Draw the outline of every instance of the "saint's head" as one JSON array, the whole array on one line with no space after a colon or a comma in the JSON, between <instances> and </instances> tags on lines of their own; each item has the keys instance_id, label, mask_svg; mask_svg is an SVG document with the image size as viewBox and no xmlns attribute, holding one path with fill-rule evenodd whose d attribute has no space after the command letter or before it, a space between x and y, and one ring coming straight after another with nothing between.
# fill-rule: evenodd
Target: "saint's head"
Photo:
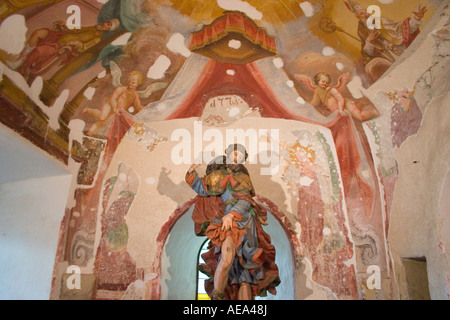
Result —
<instances>
[{"instance_id":1,"label":"saint's head","mask_svg":"<svg viewBox=\"0 0 450 320\"><path fill-rule=\"evenodd\" d=\"M244 146L240 144L230 144L225 151L226 157L226 163L229 164L243 164L248 157L248 154Z\"/></svg>"}]
</instances>

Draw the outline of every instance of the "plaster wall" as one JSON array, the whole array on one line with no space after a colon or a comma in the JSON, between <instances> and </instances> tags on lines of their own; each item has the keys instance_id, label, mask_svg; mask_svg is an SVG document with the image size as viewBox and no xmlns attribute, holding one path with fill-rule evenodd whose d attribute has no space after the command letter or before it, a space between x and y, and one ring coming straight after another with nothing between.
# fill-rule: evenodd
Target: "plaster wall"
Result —
<instances>
[{"instance_id":1,"label":"plaster wall","mask_svg":"<svg viewBox=\"0 0 450 320\"><path fill-rule=\"evenodd\" d=\"M120 266L118 270L133 273L135 268L143 270L143 278L134 282L133 288L145 281L149 286L153 279L159 279L157 284L161 286L161 299L192 299L195 286L192 274L195 274L195 260L203 238L196 238L193 232L194 228L189 210L177 221L170 225L173 213L184 207L195 195L183 179L194 155L189 156L189 163L175 165L172 153L181 142L172 138L173 130L183 128L192 139L188 143L189 150L194 150L195 146L190 145L196 138L191 118L159 122L145 123L146 132L153 132L154 137L166 137L150 152L142 135L136 134L133 127L126 135L115 153L105 177L105 181L117 179L114 189L119 183L138 186L133 189L136 193L128 210L121 213L127 226L126 251L135 267ZM272 215L266 228L277 250L277 261L283 283L280 287L280 295L268 298L283 299L337 297L326 292L311 280L311 266L308 262L308 258L297 261L295 257L299 257L301 249L299 236L302 231L298 222L297 193L285 182L286 163L281 148L277 156L280 160L278 172L271 175L262 175L260 170L267 166L260 164L246 164L253 182L257 195L269 200L276 205L279 212L276 220ZM311 143L316 153L316 165L321 166L325 176L330 174L330 161L337 165L337 155L333 152L327 156L323 146L315 140L315 135L322 134L330 151L335 149L330 132L320 126L286 120L279 120L259 118L257 123L250 118L244 118L224 127L214 129L225 138L227 129L248 128L251 122L254 129L279 129L279 139L288 145L299 138L292 133L299 131L306 133L304 143ZM115 198L113 190L111 197L103 200L103 213L97 217L97 230L95 241L97 265L103 264L98 254L105 235L99 231L113 221L114 211L119 215L119 210L114 209L114 201L118 201L120 197ZM338 234L342 237L352 237L345 231L347 220L344 209L343 217L324 211L324 218L329 232ZM336 190L341 190L340 177L336 177L339 184L333 187L329 178L319 178L324 199L336 203L344 200L334 197ZM141 296L125 293L124 298L144 298L141 291ZM226 146L224 140L217 151L221 154ZM356 262L350 256L347 262L350 266ZM329 239L324 237L322 246L327 246ZM204 173L204 165L198 171L201 177ZM203 147L207 147L211 143L204 140ZM205 126L202 133L205 134L209 128ZM108 190L108 185L102 190ZM302 278L296 283L298 277ZM343 207L343 203L337 205ZM305 233L311 232L305 229Z\"/></svg>"},{"instance_id":2,"label":"plaster wall","mask_svg":"<svg viewBox=\"0 0 450 320\"><path fill-rule=\"evenodd\" d=\"M0 299L13 300L49 300L52 281L53 265L57 248L60 226L67 200L72 175L62 175L58 176L43 177L0 184L0 275Z\"/></svg>"},{"instance_id":3,"label":"plaster wall","mask_svg":"<svg viewBox=\"0 0 450 320\"><path fill-rule=\"evenodd\" d=\"M397 274L399 278L401 298L407 298L406 289L406 282L402 281L404 275L403 268L400 258L419 257L426 257L428 268L428 276L431 299L449 299L446 285L448 274L448 260L444 242L446 231L442 220L448 215L448 208L443 208L439 206L442 195L444 180L447 175L448 160L450 156L450 149L446 138L449 133L448 121L450 114L447 107L450 102L450 97L448 93L440 97L432 100L425 114L421 129L416 136L405 142L404 146L395 153L399 163L399 179L395 188L390 236L391 250L398 267Z\"/></svg>"},{"instance_id":4,"label":"plaster wall","mask_svg":"<svg viewBox=\"0 0 450 320\"><path fill-rule=\"evenodd\" d=\"M450 146L448 142L450 111L448 107L450 100L447 66L450 52L448 47L449 35L449 10L445 6L442 14L419 46L415 47L410 57L404 61L389 75L377 84L377 88L386 90L403 85L416 90L416 95L424 112L421 126L417 134L410 136L400 147L393 150L395 160L398 165L398 178L393 195L391 218L388 239L393 260L400 299L409 299L405 270L401 259L424 257L427 263L429 287L431 299L448 299L448 254L445 247L448 230L448 217L449 211L448 202L441 199L448 199L448 187L445 183L448 173ZM399 83L397 79L410 79L408 83Z\"/></svg>"}]
</instances>

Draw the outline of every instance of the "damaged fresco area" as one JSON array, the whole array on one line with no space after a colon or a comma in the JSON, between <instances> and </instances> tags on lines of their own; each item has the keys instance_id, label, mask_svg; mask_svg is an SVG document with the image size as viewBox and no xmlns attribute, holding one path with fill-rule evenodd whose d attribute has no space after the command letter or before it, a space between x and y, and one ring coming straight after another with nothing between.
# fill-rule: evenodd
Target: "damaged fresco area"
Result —
<instances>
[{"instance_id":1,"label":"damaged fresco area","mask_svg":"<svg viewBox=\"0 0 450 320\"><path fill-rule=\"evenodd\" d=\"M292 133L297 137L296 143L283 144L281 153L286 164L283 172L282 179L288 186L288 190L292 194L293 210L296 214L296 223L302 227L299 236L303 255L311 261L313 271L312 276L318 284L329 287L339 299L356 298L354 248L349 236L348 223L345 206L343 199L342 186L332 151L324 135L319 130L314 134L307 131L296 130ZM333 282L333 287L328 285Z\"/></svg>"},{"instance_id":2,"label":"damaged fresco area","mask_svg":"<svg viewBox=\"0 0 450 320\"><path fill-rule=\"evenodd\" d=\"M266 207L283 230L290 248L276 254L294 256L292 274L282 276L295 282L294 299L395 299L398 292L388 238L394 192L399 173L395 153L408 138L418 133L429 101L446 91L438 83L447 60L448 23L440 21L440 28L433 31L440 2L436 0L376 2L381 10L382 29L371 31L365 23L370 16L366 9L373 1L289 1L286 8L277 3L264 6L257 1L211 1L207 3L186 0L130 1L126 3L110 0L104 4L78 0L72 2L81 8L83 25L80 29L68 29L66 11L69 1L28 1L25 8L5 10L0 32L14 28L17 40L14 46L5 47L4 36L0 37L0 105L3 113L2 122L65 164L74 176L60 236L53 281L52 299L158 299L166 297L165 246L178 220L192 208L194 195L184 181L186 171L201 152L213 150L217 157L226 149L227 129L238 130L250 155L247 166L256 190L258 202ZM83 283L90 289L75 294L65 287L68 265L81 266ZM271 154L280 161L271 175L263 175L273 163L261 163L262 152L256 148L269 143ZM424 56L428 58L409 80L394 82L398 70L410 69ZM380 285L374 289L367 282L375 265ZM173 135L182 129L192 138L188 141ZM174 151L181 149L183 161L174 161ZM434 54L423 53L430 44ZM185 141L190 148L179 147ZM199 122L203 131L195 130Z\"/></svg>"},{"instance_id":3,"label":"damaged fresco area","mask_svg":"<svg viewBox=\"0 0 450 320\"><path fill-rule=\"evenodd\" d=\"M131 168L127 168L126 164L120 164L118 170L118 174L112 177L105 182L105 190L103 200L103 209L100 223L102 227L102 232L100 242L97 253L97 290L107 289L108 290L125 290L132 281L136 280L136 274L128 271L136 268L134 261L127 253L128 231L128 226L126 222L126 216L132 204L138 190L139 184L139 179Z\"/></svg>"}]
</instances>

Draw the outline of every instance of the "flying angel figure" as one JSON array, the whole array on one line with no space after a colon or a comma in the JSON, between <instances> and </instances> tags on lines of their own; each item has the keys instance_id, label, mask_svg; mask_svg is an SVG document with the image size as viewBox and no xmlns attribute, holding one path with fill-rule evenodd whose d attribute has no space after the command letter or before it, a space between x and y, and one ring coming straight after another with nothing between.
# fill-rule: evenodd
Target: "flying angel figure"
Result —
<instances>
[{"instance_id":1,"label":"flying angel figure","mask_svg":"<svg viewBox=\"0 0 450 320\"><path fill-rule=\"evenodd\" d=\"M350 73L344 73L339 77L337 86L332 87L328 86L331 80L330 74L324 72L320 72L314 76L314 82L309 76L302 74L295 74L294 77L306 87L306 88L315 93L310 103L316 107L323 103L326 108L333 112L338 111L343 115L345 110L349 111L353 117L361 121L366 121L374 118L380 115L377 109L373 108L368 110L361 110L353 100L344 98L341 92L346 86L350 79Z\"/></svg>"},{"instance_id":2,"label":"flying angel figure","mask_svg":"<svg viewBox=\"0 0 450 320\"><path fill-rule=\"evenodd\" d=\"M112 77L112 85L116 88L111 96L105 100L105 102L100 110L92 108L85 108L82 110L82 114L87 114L99 120L93 124L86 135L90 135L98 129L106 126L112 116L120 114L125 115L124 113L137 113L143 109L141 102L141 98L147 98L154 92L162 89L167 86L167 82L157 82L150 84L144 91L138 91L137 88L142 84L143 76L139 71L133 71L128 74L127 81L127 85L122 85L121 81L122 71L118 65L114 62L110 60L110 70Z\"/></svg>"}]
</instances>

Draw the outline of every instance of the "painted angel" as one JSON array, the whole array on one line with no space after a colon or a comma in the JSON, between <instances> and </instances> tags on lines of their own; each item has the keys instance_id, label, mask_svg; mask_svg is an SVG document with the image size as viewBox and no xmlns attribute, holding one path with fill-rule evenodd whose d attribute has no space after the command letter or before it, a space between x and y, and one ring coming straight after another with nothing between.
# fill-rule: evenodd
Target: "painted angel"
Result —
<instances>
[{"instance_id":1,"label":"painted angel","mask_svg":"<svg viewBox=\"0 0 450 320\"><path fill-rule=\"evenodd\" d=\"M294 77L306 87L306 88L315 93L310 103L317 108L322 102L327 109L333 112L338 111L343 115L345 110L349 111L353 117L361 121L366 121L379 116L378 110L374 108L367 110L361 110L353 100L345 98L344 97L341 92L346 86L350 79L350 73L344 73L339 77L337 86L331 87L329 86L331 79L330 75L324 72L320 72L314 76L314 82L309 76L302 74L295 74Z\"/></svg>"},{"instance_id":2,"label":"painted angel","mask_svg":"<svg viewBox=\"0 0 450 320\"><path fill-rule=\"evenodd\" d=\"M154 92L162 89L167 86L167 82L157 82L150 84L144 91L138 91L137 88L142 84L143 76L139 71L133 71L128 74L126 86L121 84L122 71L119 66L111 60L110 62L110 70L112 77L112 85L116 88L111 96L105 102L100 110L92 108L85 108L82 110L82 114L87 114L99 120L93 124L87 133L87 135L91 135L97 130L106 126L114 115L126 118L126 122L130 123L130 127L134 122L129 113L136 113L142 110L141 98L147 98Z\"/></svg>"}]
</instances>

